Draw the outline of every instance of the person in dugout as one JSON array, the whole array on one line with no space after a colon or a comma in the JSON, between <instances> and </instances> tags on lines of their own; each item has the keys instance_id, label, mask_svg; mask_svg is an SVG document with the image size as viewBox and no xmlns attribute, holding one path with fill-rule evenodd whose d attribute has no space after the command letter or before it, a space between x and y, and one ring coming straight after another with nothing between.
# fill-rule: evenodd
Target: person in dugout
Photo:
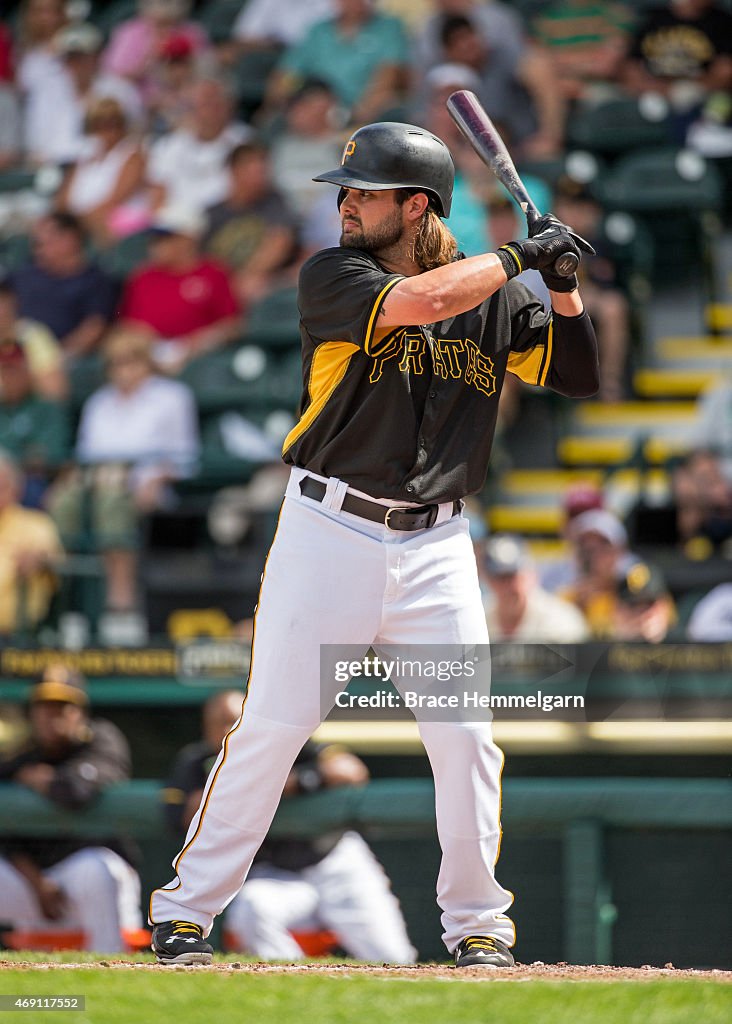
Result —
<instances>
[{"instance_id":1,"label":"person in dugout","mask_svg":"<svg viewBox=\"0 0 732 1024\"><path fill-rule=\"evenodd\" d=\"M140 881L132 862L136 859L133 847L124 836L90 837L70 834L43 838L20 832L0 837L0 930L30 933L82 931L84 949L99 952L117 952L124 949L123 930L140 929ZM28 738L22 747L0 762L0 780L28 788L66 811L84 810L110 785L129 780L131 764L129 747L123 734L111 722L91 717L86 683L81 675L61 665L50 665L30 693Z\"/></svg>"}]
</instances>

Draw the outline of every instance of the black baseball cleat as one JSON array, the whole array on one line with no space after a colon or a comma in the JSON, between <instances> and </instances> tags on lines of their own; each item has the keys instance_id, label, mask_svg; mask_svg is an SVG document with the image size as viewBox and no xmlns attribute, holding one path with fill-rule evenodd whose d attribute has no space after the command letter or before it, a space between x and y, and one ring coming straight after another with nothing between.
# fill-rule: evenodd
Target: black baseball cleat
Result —
<instances>
[{"instance_id":1,"label":"black baseball cleat","mask_svg":"<svg viewBox=\"0 0 732 1024\"><path fill-rule=\"evenodd\" d=\"M213 956L213 947L204 940L202 928L196 924L185 921L175 920L154 925L152 936L151 947L159 963L187 965L211 964Z\"/></svg>"},{"instance_id":2,"label":"black baseball cleat","mask_svg":"<svg viewBox=\"0 0 732 1024\"><path fill-rule=\"evenodd\" d=\"M514 966L515 961L508 947L501 941L489 936L468 936L459 943L454 952L455 962L455 967L481 966L494 968Z\"/></svg>"}]
</instances>

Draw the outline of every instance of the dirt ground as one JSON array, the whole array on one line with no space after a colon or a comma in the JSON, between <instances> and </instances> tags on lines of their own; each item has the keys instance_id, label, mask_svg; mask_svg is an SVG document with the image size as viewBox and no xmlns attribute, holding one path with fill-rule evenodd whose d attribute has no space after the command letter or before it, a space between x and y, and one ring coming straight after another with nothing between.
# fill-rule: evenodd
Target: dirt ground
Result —
<instances>
[{"instance_id":1,"label":"dirt ground","mask_svg":"<svg viewBox=\"0 0 732 1024\"><path fill-rule=\"evenodd\" d=\"M663 968L646 967L634 968L607 966L576 966L564 963L550 965L541 963L519 964L512 968L487 969L483 967L465 968L458 971L446 965L378 966L348 963L340 964L320 964L282 965L225 961L207 966L178 966L162 965L152 962L134 962L112 959L93 962L66 963L35 961L5 960L0 957L0 971L6 969L36 971L107 968L117 970L142 971L196 971L301 974L313 973L338 976L359 974L394 979L417 980L421 978L440 980L486 981L526 981L531 980L564 981L656 981L664 979L705 981L732 984L732 971L675 969L670 963Z\"/></svg>"}]
</instances>

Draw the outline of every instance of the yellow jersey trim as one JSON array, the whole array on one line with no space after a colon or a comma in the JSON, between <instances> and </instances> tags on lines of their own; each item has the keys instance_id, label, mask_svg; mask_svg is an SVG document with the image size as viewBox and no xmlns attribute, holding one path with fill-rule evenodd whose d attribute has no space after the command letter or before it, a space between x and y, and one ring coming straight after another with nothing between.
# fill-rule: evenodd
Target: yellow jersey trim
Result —
<instances>
[{"instance_id":1,"label":"yellow jersey trim","mask_svg":"<svg viewBox=\"0 0 732 1024\"><path fill-rule=\"evenodd\" d=\"M310 404L298 423L294 426L285 439L282 450L283 455L312 424L325 407L345 375L353 354L359 350L359 346L353 343L344 341L322 342L314 352L308 384L308 393L310 397Z\"/></svg>"},{"instance_id":2,"label":"yellow jersey trim","mask_svg":"<svg viewBox=\"0 0 732 1024\"><path fill-rule=\"evenodd\" d=\"M540 374L539 382L540 386L545 387L548 373L551 363L553 344L553 321L550 321L548 329L545 357L545 361L543 370Z\"/></svg>"},{"instance_id":3,"label":"yellow jersey trim","mask_svg":"<svg viewBox=\"0 0 732 1024\"><path fill-rule=\"evenodd\" d=\"M510 352L508 357L507 370L526 383L534 385L540 383L540 376L545 354L545 345L539 345L525 352Z\"/></svg>"},{"instance_id":4,"label":"yellow jersey trim","mask_svg":"<svg viewBox=\"0 0 732 1024\"><path fill-rule=\"evenodd\" d=\"M372 355L370 349L375 327L376 318L383 303L389 291L404 278L400 277L392 280L384 287L378 295L375 301L368 321L367 328L364 340L364 350L367 355Z\"/></svg>"}]
</instances>

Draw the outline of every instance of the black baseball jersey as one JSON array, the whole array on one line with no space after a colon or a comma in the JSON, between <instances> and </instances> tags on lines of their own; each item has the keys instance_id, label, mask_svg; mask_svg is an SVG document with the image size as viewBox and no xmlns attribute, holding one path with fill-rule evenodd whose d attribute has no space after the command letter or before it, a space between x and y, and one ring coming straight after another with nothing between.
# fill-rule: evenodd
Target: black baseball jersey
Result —
<instances>
[{"instance_id":1,"label":"black baseball jersey","mask_svg":"<svg viewBox=\"0 0 732 1024\"><path fill-rule=\"evenodd\" d=\"M43 763L52 765L55 771L48 795L50 800L66 810L81 810L90 804L110 785L126 781L130 778L131 762L129 747L126 738L114 724L100 718L89 722L76 742L52 757L31 739L21 751L0 763L0 781L12 781L24 766ZM140 854L135 845L126 835L87 837L61 835L46 838L20 835L5 836L0 843L0 855L8 857L14 854L25 854L44 870L81 849L94 846L103 846L113 849L134 864Z\"/></svg>"},{"instance_id":2,"label":"black baseball jersey","mask_svg":"<svg viewBox=\"0 0 732 1024\"><path fill-rule=\"evenodd\" d=\"M168 826L173 831L186 831L183 815L186 799L190 793L203 789L220 750L213 750L204 740L184 747L176 757L169 782L163 792L164 809ZM337 844L343 836L344 829L335 829L311 838L266 836L255 857L253 862L296 872L320 862ZM318 767L318 756L325 747L309 739L298 755L292 767L301 793L313 792L321 787L322 783Z\"/></svg>"},{"instance_id":3,"label":"black baseball jersey","mask_svg":"<svg viewBox=\"0 0 732 1024\"><path fill-rule=\"evenodd\" d=\"M502 385L507 369L526 382L548 387L567 396L587 396L597 389L597 344L589 316L567 317L545 312L541 302L519 282L513 280L472 310L429 326L379 327L379 312L387 294L403 277L384 270L371 254L345 247L322 250L302 267L299 285L304 384L301 418L284 441L284 461L326 477L334 476L375 497L422 503L453 501L480 490L486 477Z\"/></svg>"}]
</instances>

